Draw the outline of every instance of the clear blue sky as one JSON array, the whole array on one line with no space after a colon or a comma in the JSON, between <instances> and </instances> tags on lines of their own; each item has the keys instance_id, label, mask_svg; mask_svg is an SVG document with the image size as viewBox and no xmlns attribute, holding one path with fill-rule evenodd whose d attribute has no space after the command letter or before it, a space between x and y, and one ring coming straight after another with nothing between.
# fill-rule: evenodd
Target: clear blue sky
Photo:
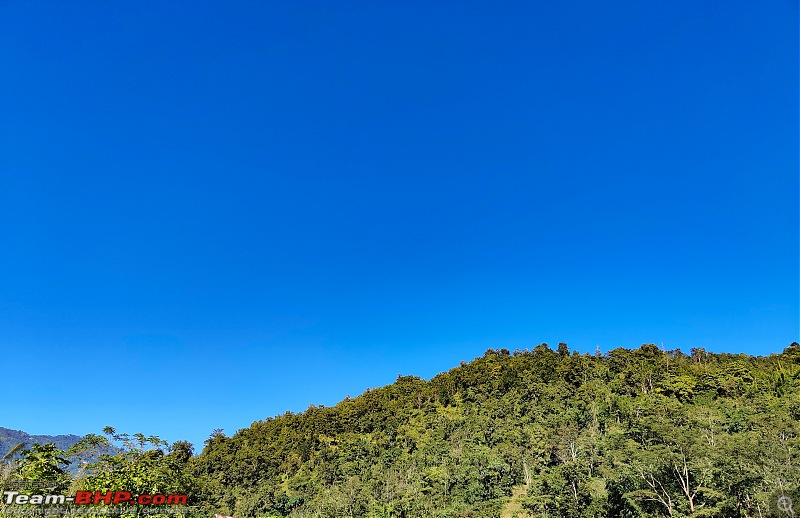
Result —
<instances>
[{"instance_id":1,"label":"clear blue sky","mask_svg":"<svg viewBox=\"0 0 800 518\"><path fill-rule=\"evenodd\" d=\"M0 425L36 433L98 433L103 426L201 443L217 427L231 433L257 419L342 399L394 381L399 373L430 377L480 355L489 347L523 348L562 341L583 352L664 342L665 347L765 354L780 351L798 337L798 5L795 0L753 1L381 2L54 2L0 1L0 343L4 400Z\"/></svg>"}]
</instances>

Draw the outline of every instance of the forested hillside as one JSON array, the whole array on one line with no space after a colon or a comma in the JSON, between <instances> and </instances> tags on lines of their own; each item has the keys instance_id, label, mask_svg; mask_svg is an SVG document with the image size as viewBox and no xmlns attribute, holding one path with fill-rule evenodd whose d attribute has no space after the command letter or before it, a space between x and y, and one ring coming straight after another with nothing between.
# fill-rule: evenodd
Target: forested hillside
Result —
<instances>
[{"instance_id":1,"label":"forested hillside","mask_svg":"<svg viewBox=\"0 0 800 518\"><path fill-rule=\"evenodd\" d=\"M214 432L199 455L193 455L191 444L181 441L169 445L157 437L123 434L108 426L104 436L87 435L65 452L54 445L34 444L2 459L0 485L32 483L74 496L76 490L188 495L189 516L232 515L237 518L282 516L335 518L520 517L786 517L799 500L800 345L794 343L780 354L763 357L709 353L697 348L688 355L647 344L636 350L616 349L604 355L572 354L563 343L554 352L545 343L529 351L488 350L484 356L427 380L401 375L393 385L372 390L329 408L315 407L254 423L230 437ZM114 515L135 516L162 511L125 506ZM0 516L16 516L14 508L0 503ZM66 507L61 515L81 515L80 510Z\"/></svg>"},{"instance_id":2,"label":"forested hillside","mask_svg":"<svg viewBox=\"0 0 800 518\"><path fill-rule=\"evenodd\" d=\"M329 408L315 407L254 423L231 437L216 432L188 466L200 484L199 502L207 509L241 518L266 516L323 517L486 517L501 516L592 517L760 517L781 515L775 505L778 496L796 491L800 475L798 424L800 417L800 347L795 343L780 354L767 357L710 353L694 348L689 355L647 344L636 350L616 349L604 355L572 354L563 343L555 351L543 344L530 351L487 350L484 356L426 381L413 376L402 376L392 385L372 390Z\"/></svg>"}]
</instances>

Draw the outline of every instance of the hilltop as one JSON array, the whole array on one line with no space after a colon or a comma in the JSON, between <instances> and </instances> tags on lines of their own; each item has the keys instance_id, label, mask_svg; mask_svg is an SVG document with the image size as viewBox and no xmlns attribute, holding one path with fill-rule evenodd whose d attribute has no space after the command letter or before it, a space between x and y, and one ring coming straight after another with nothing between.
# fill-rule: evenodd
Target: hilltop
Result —
<instances>
[{"instance_id":1,"label":"hilltop","mask_svg":"<svg viewBox=\"0 0 800 518\"><path fill-rule=\"evenodd\" d=\"M119 433L107 426L102 436L88 435L74 454L87 461L80 475L55 468L62 463L53 447L38 449L0 473L9 479L37 480L45 473L56 473L63 488L187 494L193 517L218 513L237 517L492 518L558 517L562 518L751 517L782 516L775 505L784 494L800 503L800 462L800 345L793 343L781 353L763 357L705 351L701 349L664 351L650 343L633 350L619 348L603 354L579 354L560 343L555 351L544 343L530 350L488 349L483 356L429 379L402 375L393 383L344 400L332 407L312 406L305 411L266 418L228 437L215 430L199 455L192 456L192 445L180 440L170 445L156 437ZM47 442L48 437L1 429L12 442L27 438Z\"/></svg>"},{"instance_id":2,"label":"hilltop","mask_svg":"<svg viewBox=\"0 0 800 518\"><path fill-rule=\"evenodd\" d=\"M651 343L634 350L616 349L602 355L577 354L561 343L555 351L543 343L532 350L487 350L483 356L428 380L402 375L391 385L371 390L329 408L313 406L301 413L289 413L257 422L229 437L215 431L189 468L203 487L203 505L216 512L245 516L482 517L544 516L559 517L766 516L774 507L778 490L795 491L800 472L796 457L800 442L800 345L794 343L782 353L765 357L707 352L702 349L663 351Z\"/></svg>"}]
</instances>

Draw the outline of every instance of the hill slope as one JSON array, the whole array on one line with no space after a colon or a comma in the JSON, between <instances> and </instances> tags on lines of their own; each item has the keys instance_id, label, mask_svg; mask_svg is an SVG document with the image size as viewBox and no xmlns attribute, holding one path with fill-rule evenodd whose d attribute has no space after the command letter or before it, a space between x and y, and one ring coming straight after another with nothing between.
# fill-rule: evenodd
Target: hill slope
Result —
<instances>
[{"instance_id":1,"label":"hill slope","mask_svg":"<svg viewBox=\"0 0 800 518\"><path fill-rule=\"evenodd\" d=\"M0 427L0 458L8 452L15 446L21 443L25 443L26 447L30 447L33 443L44 444L54 443L58 449L67 450L82 437L75 435L31 435L23 431L16 430Z\"/></svg>"},{"instance_id":2,"label":"hill slope","mask_svg":"<svg viewBox=\"0 0 800 518\"><path fill-rule=\"evenodd\" d=\"M793 491L800 479L800 465L796 457L800 447L800 346L793 344L781 354L764 357L710 353L694 348L689 356L679 351L661 351L651 343L635 350L617 349L602 356L571 354L564 343L555 352L543 344L529 351L490 350L482 357L428 380L403 375L392 385L368 391L331 408L317 407L260 421L228 438L216 432L193 462L193 473L203 481L203 498L209 510L245 516L484 517L526 515L559 517L766 516L774 508L777 490Z\"/></svg>"}]
</instances>

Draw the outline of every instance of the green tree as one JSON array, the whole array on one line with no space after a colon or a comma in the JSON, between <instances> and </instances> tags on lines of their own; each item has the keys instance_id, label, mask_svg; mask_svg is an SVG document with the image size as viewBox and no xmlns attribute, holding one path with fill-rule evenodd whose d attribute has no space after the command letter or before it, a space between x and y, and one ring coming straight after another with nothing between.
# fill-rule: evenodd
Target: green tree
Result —
<instances>
[{"instance_id":1,"label":"green tree","mask_svg":"<svg viewBox=\"0 0 800 518\"><path fill-rule=\"evenodd\" d=\"M23 449L19 452L21 458L14 470L13 474L15 478L25 481L40 481L54 484L56 488L63 488L69 484L69 476L65 468L72 463L66 457L66 452L56 448L55 444L40 445L34 442L30 449Z\"/></svg>"},{"instance_id":2,"label":"green tree","mask_svg":"<svg viewBox=\"0 0 800 518\"><path fill-rule=\"evenodd\" d=\"M147 494L187 494L189 504L198 504L200 492L196 479L190 474L189 466L192 452L191 444L182 441L170 445L156 436L148 436L138 433L131 435L118 433L111 426L103 429L105 436L90 434L83 438L71 448L70 453L84 461L79 478L75 481L77 489L91 491L127 491L134 495ZM138 505L132 512L139 513Z\"/></svg>"}]
</instances>

